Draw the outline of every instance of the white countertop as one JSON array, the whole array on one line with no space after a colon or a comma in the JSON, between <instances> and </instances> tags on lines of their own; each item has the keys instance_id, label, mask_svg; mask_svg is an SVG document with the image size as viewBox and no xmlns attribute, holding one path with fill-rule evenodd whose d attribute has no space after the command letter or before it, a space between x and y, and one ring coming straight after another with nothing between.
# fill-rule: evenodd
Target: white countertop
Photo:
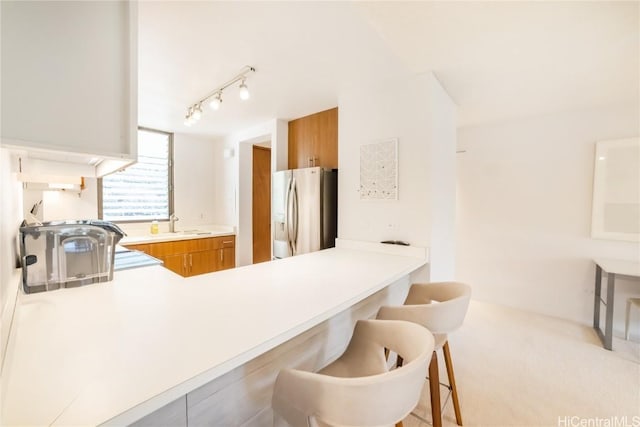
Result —
<instances>
[{"instance_id":1,"label":"white countertop","mask_svg":"<svg viewBox=\"0 0 640 427\"><path fill-rule=\"evenodd\" d=\"M333 316L425 264L427 259L415 247L407 251L373 244L385 253L361 249L334 248L310 254L187 278L183 278L159 266L116 272L113 282L29 295L20 293L4 368L2 411L4 425L66 425L125 424L130 423Z\"/></svg>"},{"instance_id":2,"label":"white countertop","mask_svg":"<svg viewBox=\"0 0 640 427\"><path fill-rule=\"evenodd\" d=\"M179 240L206 238L224 236L235 235L233 227L215 226L194 226L173 233L167 232L152 234L150 232L142 233L129 233L118 242L122 245L156 243Z\"/></svg>"}]
</instances>

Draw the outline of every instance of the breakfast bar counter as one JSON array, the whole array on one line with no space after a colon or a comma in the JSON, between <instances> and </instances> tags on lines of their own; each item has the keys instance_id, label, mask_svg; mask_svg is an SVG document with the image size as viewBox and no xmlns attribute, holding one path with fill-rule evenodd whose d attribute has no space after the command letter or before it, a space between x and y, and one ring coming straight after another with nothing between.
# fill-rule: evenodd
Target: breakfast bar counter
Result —
<instances>
[{"instance_id":1,"label":"breakfast bar counter","mask_svg":"<svg viewBox=\"0 0 640 427\"><path fill-rule=\"evenodd\" d=\"M426 250L419 248L405 248L338 240L338 247L314 253L188 278L181 277L159 266L116 272L113 281L81 287L27 295L20 292L9 340L3 372L2 397L2 425L67 425L130 424L238 369L258 357L277 350L284 344L332 320L399 281L407 288L409 274L427 263Z\"/></svg>"}]
</instances>

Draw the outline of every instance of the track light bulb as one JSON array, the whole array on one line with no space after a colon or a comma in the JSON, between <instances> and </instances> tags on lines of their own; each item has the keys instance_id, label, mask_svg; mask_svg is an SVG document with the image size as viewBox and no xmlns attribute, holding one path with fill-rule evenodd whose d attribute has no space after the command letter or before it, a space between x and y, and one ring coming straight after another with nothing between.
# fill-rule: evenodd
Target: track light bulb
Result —
<instances>
[{"instance_id":1,"label":"track light bulb","mask_svg":"<svg viewBox=\"0 0 640 427\"><path fill-rule=\"evenodd\" d=\"M202 116L202 111L200 106L199 105L195 107L192 114L192 119L193 117L194 122L199 120Z\"/></svg>"},{"instance_id":2,"label":"track light bulb","mask_svg":"<svg viewBox=\"0 0 640 427\"><path fill-rule=\"evenodd\" d=\"M189 127L194 123L193 116L193 107L189 107L189 108L186 115L185 116L184 125L188 127Z\"/></svg>"},{"instance_id":3,"label":"track light bulb","mask_svg":"<svg viewBox=\"0 0 640 427\"><path fill-rule=\"evenodd\" d=\"M221 95L219 92L212 100L209 105L211 109L215 110L216 111L219 109L222 102Z\"/></svg>"},{"instance_id":4,"label":"track light bulb","mask_svg":"<svg viewBox=\"0 0 640 427\"><path fill-rule=\"evenodd\" d=\"M248 88L245 83L244 79L243 78L242 82L239 87L239 93L240 97L242 100L246 100L250 98L250 94Z\"/></svg>"}]
</instances>

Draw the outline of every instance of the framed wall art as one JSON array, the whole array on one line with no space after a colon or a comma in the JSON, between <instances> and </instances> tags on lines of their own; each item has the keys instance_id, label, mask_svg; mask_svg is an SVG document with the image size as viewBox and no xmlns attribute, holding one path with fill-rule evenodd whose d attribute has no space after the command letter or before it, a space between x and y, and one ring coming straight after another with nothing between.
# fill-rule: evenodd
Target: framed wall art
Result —
<instances>
[{"instance_id":1,"label":"framed wall art","mask_svg":"<svg viewBox=\"0 0 640 427\"><path fill-rule=\"evenodd\" d=\"M360 200L398 200L398 138L392 138L372 143L364 144L360 146Z\"/></svg>"},{"instance_id":2,"label":"framed wall art","mask_svg":"<svg viewBox=\"0 0 640 427\"><path fill-rule=\"evenodd\" d=\"M593 191L592 222L591 234L593 238L612 240L640 241L640 138L636 138L602 141L596 142Z\"/></svg>"}]
</instances>

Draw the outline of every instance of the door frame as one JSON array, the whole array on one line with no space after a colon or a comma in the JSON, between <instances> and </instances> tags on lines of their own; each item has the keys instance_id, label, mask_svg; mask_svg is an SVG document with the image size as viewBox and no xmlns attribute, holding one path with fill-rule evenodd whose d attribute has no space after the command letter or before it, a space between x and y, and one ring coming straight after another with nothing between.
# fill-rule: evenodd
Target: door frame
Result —
<instances>
[{"instance_id":1,"label":"door frame","mask_svg":"<svg viewBox=\"0 0 640 427\"><path fill-rule=\"evenodd\" d=\"M236 230L236 266L252 265L252 255L252 249L252 220L251 216L252 192L251 174L252 162L252 145L264 143L270 144L272 152L272 161L271 172L288 169L287 164L288 142L288 128L287 121L280 119L274 119L229 138L228 143L233 145L235 152L233 156L233 171L236 185L232 192L235 200L234 223Z\"/></svg>"}]
</instances>

